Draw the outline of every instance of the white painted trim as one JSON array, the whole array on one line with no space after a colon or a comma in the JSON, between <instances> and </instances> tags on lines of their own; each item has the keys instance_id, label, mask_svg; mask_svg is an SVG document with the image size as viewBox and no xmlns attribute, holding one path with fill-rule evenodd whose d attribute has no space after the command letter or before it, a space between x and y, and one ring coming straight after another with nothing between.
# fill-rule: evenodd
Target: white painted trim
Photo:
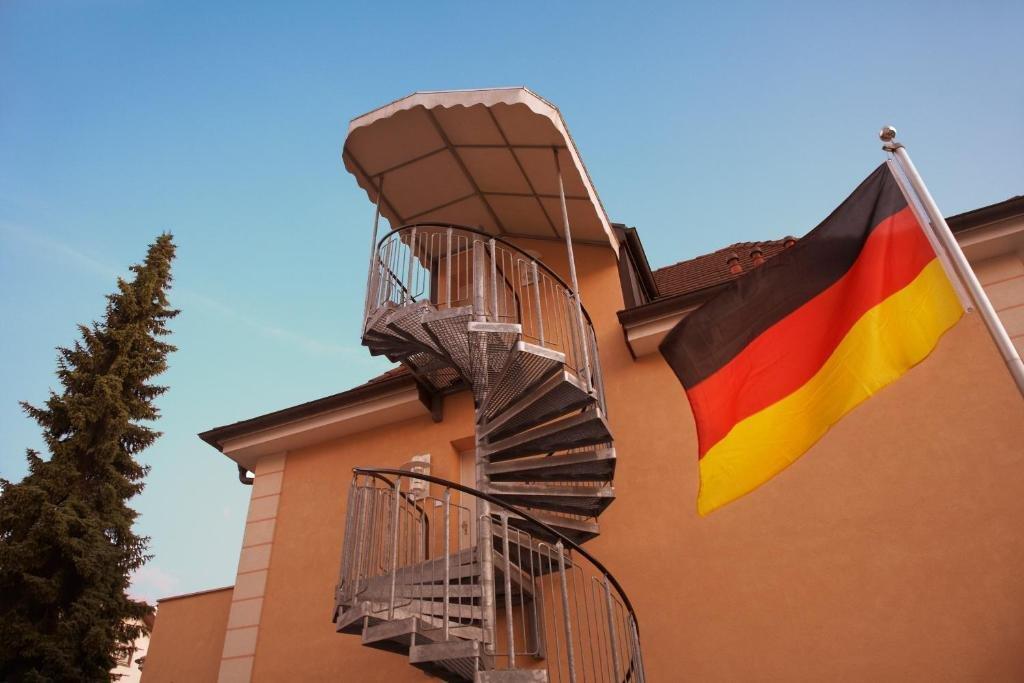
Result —
<instances>
[{"instance_id":1,"label":"white painted trim","mask_svg":"<svg viewBox=\"0 0 1024 683\"><path fill-rule=\"evenodd\" d=\"M225 440L222 446L223 453L240 465L252 471L261 457L318 443L412 418L429 415L429 411L420 400L418 390L414 387L399 390L390 394L289 422L285 424Z\"/></svg>"}]
</instances>

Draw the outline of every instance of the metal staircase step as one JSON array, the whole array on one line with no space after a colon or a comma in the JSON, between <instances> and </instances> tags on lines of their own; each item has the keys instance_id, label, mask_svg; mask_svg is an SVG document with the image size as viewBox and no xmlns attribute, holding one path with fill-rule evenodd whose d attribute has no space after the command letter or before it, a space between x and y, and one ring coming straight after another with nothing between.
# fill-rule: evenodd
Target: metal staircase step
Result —
<instances>
[{"instance_id":1,"label":"metal staircase step","mask_svg":"<svg viewBox=\"0 0 1024 683\"><path fill-rule=\"evenodd\" d=\"M362 631L362 645L393 652L406 653L413 644L415 636L426 638L426 636L417 636L424 631L433 629L430 625L416 616L387 621L367 627Z\"/></svg>"},{"instance_id":2,"label":"metal staircase step","mask_svg":"<svg viewBox=\"0 0 1024 683\"><path fill-rule=\"evenodd\" d=\"M416 584L405 584L396 586L396 595L403 598L409 598L431 600L444 600L446 586L442 583ZM478 599L483 596L480 584L448 584L447 591L449 601L459 601L469 599Z\"/></svg>"},{"instance_id":3,"label":"metal staircase step","mask_svg":"<svg viewBox=\"0 0 1024 683\"><path fill-rule=\"evenodd\" d=\"M337 632L352 634L358 634L362 632L364 627L364 623L369 614L369 603L364 601L355 605L342 609L336 617L335 626Z\"/></svg>"},{"instance_id":4,"label":"metal staircase step","mask_svg":"<svg viewBox=\"0 0 1024 683\"><path fill-rule=\"evenodd\" d=\"M467 625L474 625L482 620L483 614L481 606L462 604L447 604L449 620L458 620ZM440 618L444 616L445 605L442 601L420 600L407 605L407 609L421 614Z\"/></svg>"},{"instance_id":5,"label":"metal staircase step","mask_svg":"<svg viewBox=\"0 0 1024 683\"><path fill-rule=\"evenodd\" d=\"M508 566L508 572L511 578L511 583L514 593L531 597L534 593L534 585L532 576L516 564L510 548L510 562ZM506 569L505 557L501 552L494 550L492 560L495 572L495 584L497 593L504 594L504 577Z\"/></svg>"},{"instance_id":6,"label":"metal staircase step","mask_svg":"<svg viewBox=\"0 0 1024 683\"><path fill-rule=\"evenodd\" d=\"M413 646L409 652L409 660L412 665L428 673L440 676L446 680L465 681L473 681L476 675L481 669L490 668L492 658L485 653L480 641L472 640L452 639L452 640Z\"/></svg>"},{"instance_id":7,"label":"metal staircase step","mask_svg":"<svg viewBox=\"0 0 1024 683\"><path fill-rule=\"evenodd\" d=\"M420 351L405 358L402 362L408 366L415 375L440 392L450 390L460 383L462 378L458 370L451 366L447 360L438 356L434 352Z\"/></svg>"},{"instance_id":8,"label":"metal staircase step","mask_svg":"<svg viewBox=\"0 0 1024 683\"><path fill-rule=\"evenodd\" d=\"M471 640L457 639L424 644L416 644L409 651L410 662L414 664L452 660L474 660L471 665L476 670L476 661L484 655L482 645L479 641Z\"/></svg>"},{"instance_id":9,"label":"metal staircase step","mask_svg":"<svg viewBox=\"0 0 1024 683\"><path fill-rule=\"evenodd\" d=\"M399 568L396 573L397 580L404 584L419 584L444 582L446 558L441 557L424 562ZM448 560L448 566L449 578L453 580L479 575L479 565L475 546L452 554ZM371 581L390 579L390 572L379 577L375 577Z\"/></svg>"},{"instance_id":10,"label":"metal staircase step","mask_svg":"<svg viewBox=\"0 0 1024 683\"><path fill-rule=\"evenodd\" d=\"M522 327L518 324L509 323L477 322L470 321L467 325L471 375L471 384L476 405L481 405L490 388L495 386L504 368L512 348L521 335Z\"/></svg>"},{"instance_id":11,"label":"metal staircase step","mask_svg":"<svg viewBox=\"0 0 1024 683\"><path fill-rule=\"evenodd\" d=\"M487 463L484 467L486 473L492 482L565 481L613 481L616 460L615 451L612 446L596 446L585 450L515 459L494 463Z\"/></svg>"},{"instance_id":12,"label":"metal staircase step","mask_svg":"<svg viewBox=\"0 0 1024 683\"><path fill-rule=\"evenodd\" d=\"M491 463L523 456L566 450L611 442L611 431L604 416L595 404L580 413L487 443L481 446L482 455Z\"/></svg>"},{"instance_id":13,"label":"metal staircase step","mask_svg":"<svg viewBox=\"0 0 1024 683\"><path fill-rule=\"evenodd\" d=\"M565 358L564 354L523 341L518 341L511 349L506 362L496 383L488 390L486 398L478 412L478 422L491 421L507 407L521 398L528 392L553 373L564 367Z\"/></svg>"},{"instance_id":14,"label":"metal staircase step","mask_svg":"<svg viewBox=\"0 0 1024 683\"><path fill-rule=\"evenodd\" d=\"M528 537L515 527L510 516L509 524L510 530L509 557L512 563L527 576L538 577L557 569L558 565L558 553L551 543L545 540ZM496 530L493 543L497 558L503 558L504 541L500 529L500 522L496 521ZM528 585L528 591L525 597L532 598L532 586ZM498 593L504 594L504 586L500 584ZM519 597L514 584L514 597ZM571 566L571 562L567 562L566 566ZM501 569L504 565L496 568Z\"/></svg>"},{"instance_id":15,"label":"metal staircase step","mask_svg":"<svg viewBox=\"0 0 1024 683\"><path fill-rule=\"evenodd\" d=\"M535 426L582 408L594 402L597 399L586 391L575 376L563 368L548 377L532 388L528 393L506 407L493 418L484 422L480 430L482 436L492 439L503 437L517 431Z\"/></svg>"},{"instance_id":16,"label":"metal staircase step","mask_svg":"<svg viewBox=\"0 0 1024 683\"><path fill-rule=\"evenodd\" d=\"M538 520L553 528L575 542L581 544L594 538L599 535L599 526L596 520L590 517L574 516L536 509L532 509L526 506L519 506L522 510ZM557 540L543 528L522 517L510 514L509 525L528 533L536 539L543 540L553 543Z\"/></svg>"},{"instance_id":17,"label":"metal staircase step","mask_svg":"<svg viewBox=\"0 0 1024 683\"><path fill-rule=\"evenodd\" d=\"M614 489L611 485L597 486L582 486L570 485L493 483L486 488L487 492L512 505L524 506L552 511L569 513L597 517L614 499Z\"/></svg>"},{"instance_id":18,"label":"metal staircase step","mask_svg":"<svg viewBox=\"0 0 1024 683\"><path fill-rule=\"evenodd\" d=\"M507 669L503 670L495 670L481 671L477 673L474 679L474 683L546 683L549 681L548 672L543 669Z\"/></svg>"},{"instance_id":19,"label":"metal staircase step","mask_svg":"<svg viewBox=\"0 0 1024 683\"><path fill-rule=\"evenodd\" d=\"M396 309L386 322L386 328L398 336L436 353L440 352L433 339L427 334L422 325L423 316L435 308L427 301L409 303Z\"/></svg>"},{"instance_id":20,"label":"metal staircase step","mask_svg":"<svg viewBox=\"0 0 1024 683\"><path fill-rule=\"evenodd\" d=\"M437 348L445 353L452 361L465 378L472 377L468 339L468 324L473 318L472 307L467 306L435 310L425 312L421 320L421 324L424 330L432 340Z\"/></svg>"}]
</instances>

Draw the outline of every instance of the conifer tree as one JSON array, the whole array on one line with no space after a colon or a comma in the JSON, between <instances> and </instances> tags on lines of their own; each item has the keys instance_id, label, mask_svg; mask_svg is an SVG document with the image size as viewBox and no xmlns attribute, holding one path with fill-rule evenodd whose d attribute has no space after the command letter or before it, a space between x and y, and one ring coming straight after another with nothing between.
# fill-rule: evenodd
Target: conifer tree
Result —
<instances>
[{"instance_id":1,"label":"conifer tree","mask_svg":"<svg viewBox=\"0 0 1024 683\"><path fill-rule=\"evenodd\" d=\"M161 435L146 425L159 417L153 401L167 389L149 382L167 368L166 357L175 348L162 339L169 333L167 322L177 314L167 301L175 248L170 234L163 234L149 247L144 263L132 266L132 280L118 279L116 291L108 296L103 320L78 327L81 338L68 348L58 348L57 377L61 386L39 407L22 403L23 410L39 424L50 458L29 449L27 456L29 473L18 483L0 480L0 681L107 681L116 659L142 631L137 624L152 608L127 596L131 573L146 563L148 538L137 536L131 528L137 514L127 502L142 489L147 468L135 458Z\"/></svg>"}]
</instances>

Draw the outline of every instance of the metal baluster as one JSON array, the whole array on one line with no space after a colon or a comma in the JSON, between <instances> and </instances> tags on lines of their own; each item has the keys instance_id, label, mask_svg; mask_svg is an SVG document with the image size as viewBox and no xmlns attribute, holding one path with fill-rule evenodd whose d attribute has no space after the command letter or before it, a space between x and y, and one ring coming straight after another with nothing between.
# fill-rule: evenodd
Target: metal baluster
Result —
<instances>
[{"instance_id":1,"label":"metal baluster","mask_svg":"<svg viewBox=\"0 0 1024 683\"><path fill-rule=\"evenodd\" d=\"M545 346L544 324L543 317L543 309L541 305L540 290L541 284L536 261L531 260L531 277L534 305L537 311L537 334L540 346Z\"/></svg>"},{"instance_id":2,"label":"metal baluster","mask_svg":"<svg viewBox=\"0 0 1024 683\"><path fill-rule=\"evenodd\" d=\"M451 492L450 488L446 488L444 494L444 551L445 556L444 567L443 602L443 641L449 640L450 592L451 553L450 548L450 502Z\"/></svg>"},{"instance_id":3,"label":"metal baluster","mask_svg":"<svg viewBox=\"0 0 1024 683\"><path fill-rule=\"evenodd\" d=\"M479 321L484 319L485 300L484 289L484 262L483 243L478 240L473 240L473 264L472 271L473 293L473 311L474 319Z\"/></svg>"},{"instance_id":4,"label":"metal baluster","mask_svg":"<svg viewBox=\"0 0 1024 683\"><path fill-rule=\"evenodd\" d=\"M608 627L609 631L610 645L612 652L613 679L617 681L621 670L620 654L618 648L618 642L614 617L614 613L610 585L606 574L603 583L604 587L606 607L608 614Z\"/></svg>"},{"instance_id":5,"label":"metal baluster","mask_svg":"<svg viewBox=\"0 0 1024 683\"><path fill-rule=\"evenodd\" d=\"M508 514L503 510L501 516L503 531L503 550L505 562L505 602L508 657L508 668L515 668L515 648L514 625L512 606L512 593L511 580L512 570L509 537Z\"/></svg>"},{"instance_id":6,"label":"metal baluster","mask_svg":"<svg viewBox=\"0 0 1024 683\"><path fill-rule=\"evenodd\" d=\"M492 544L493 533L491 525L491 519L488 502L478 499L479 508L477 550L481 567L481 602L482 618L485 644L490 646L489 652L494 655L495 649L495 611L494 574Z\"/></svg>"},{"instance_id":7,"label":"metal baluster","mask_svg":"<svg viewBox=\"0 0 1024 683\"><path fill-rule=\"evenodd\" d=\"M408 261L406 282L404 283L405 295L403 303L407 303L412 298L413 280L413 268L415 259L414 248L417 229L413 227L410 234L410 241L407 247L407 255Z\"/></svg>"},{"instance_id":8,"label":"metal baluster","mask_svg":"<svg viewBox=\"0 0 1024 683\"><path fill-rule=\"evenodd\" d=\"M397 477L393 489L393 502L392 525L391 533L392 537L391 558L391 573L388 616L389 620L394 619L394 615L396 591L397 573L399 553L399 510L401 477Z\"/></svg>"},{"instance_id":9,"label":"metal baluster","mask_svg":"<svg viewBox=\"0 0 1024 683\"><path fill-rule=\"evenodd\" d=\"M452 227L447 227L447 249L445 262L446 272L446 307L451 308L451 287L453 263L452 262Z\"/></svg>"},{"instance_id":10,"label":"metal baluster","mask_svg":"<svg viewBox=\"0 0 1024 683\"><path fill-rule=\"evenodd\" d=\"M371 239L370 254L370 261L367 278L367 288L366 297L364 305L364 332L365 330L365 324L369 315L371 286L373 278L374 268L377 261L377 238L380 214L380 204L383 194L384 180L384 176L378 176L378 185L377 200L375 204L375 212Z\"/></svg>"},{"instance_id":11,"label":"metal baluster","mask_svg":"<svg viewBox=\"0 0 1024 683\"><path fill-rule=\"evenodd\" d=\"M491 266L491 293L492 305L491 314L494 321L498 321L497 275L496 242L492 237L489 242Z\"/></svg>"},{"instance_id":12,"label":"metal baluster","mask_svg":"<svg viewBox=\"0 0 1024 683\"><path fill-rule=\"evenodd\" d=\"M559 540L555 547L558 554L558 560L562 597L563 619L566 642L566 649L569 678L572 683L576 683L576 666L574 646L572 639L572 626L570 616L570 609L563 542Z\"/></svg>"}]
</instances>

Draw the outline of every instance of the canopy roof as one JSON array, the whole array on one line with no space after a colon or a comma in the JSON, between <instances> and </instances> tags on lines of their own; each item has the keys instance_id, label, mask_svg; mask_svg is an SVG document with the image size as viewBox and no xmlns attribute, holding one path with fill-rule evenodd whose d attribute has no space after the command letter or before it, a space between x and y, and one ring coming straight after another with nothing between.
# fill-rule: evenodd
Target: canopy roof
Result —
<instances>
[{"instance_id":1,"label":"canopy roof","mask_svg":"<svg viewBox=\"0 0 1024 683\"><path fill-rule=\"evenodd\" d=\"M415 93L352 120L343 151L343 164L375 203L383 179L381 212L394 227L416 222L441 221L474 226L494 235L539 238L564 238L555 153L561 168L573 241L616 245L610 224L569 131L556 107L524 87Z\"/></svg>"}]
</instances>

